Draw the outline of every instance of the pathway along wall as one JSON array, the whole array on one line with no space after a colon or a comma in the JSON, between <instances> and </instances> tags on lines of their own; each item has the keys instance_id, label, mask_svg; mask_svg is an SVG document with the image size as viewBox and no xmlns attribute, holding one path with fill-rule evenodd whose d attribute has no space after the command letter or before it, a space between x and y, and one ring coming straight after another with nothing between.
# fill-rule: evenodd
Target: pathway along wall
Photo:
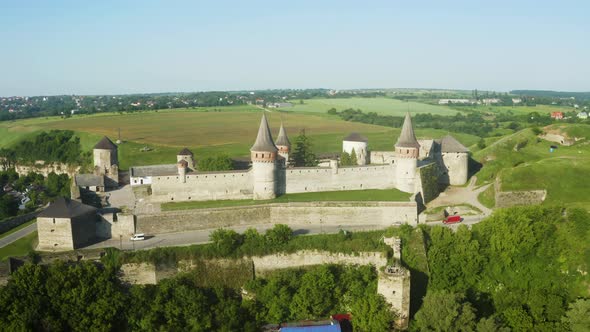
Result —
<instances>
[{"instance_id":1,"label":"pathway along wall","mask_svg":"<svg viewBox=\"0 0 590 332\"><path fill-rule=\"evenodd\" d=\"M283 203L235 207L183 210L162 212L155 214L137 215L136 232L150 234L158 234L244 225L275 224L279 223L304 225L308 224L341 225L346 224L350 225L387 226L406 223L412 225L418 224L417 207L416 202L303 202L299 203Z\"/></svg>"}]
</instances>

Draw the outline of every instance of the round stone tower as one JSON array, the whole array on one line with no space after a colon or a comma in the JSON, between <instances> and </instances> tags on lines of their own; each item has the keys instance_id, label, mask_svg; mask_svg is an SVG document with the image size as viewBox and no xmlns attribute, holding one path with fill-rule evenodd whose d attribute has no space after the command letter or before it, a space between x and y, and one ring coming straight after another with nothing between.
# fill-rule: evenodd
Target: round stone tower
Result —
<instances>
[{"instance_id":1,"label":"round stone tower","mask_svg":"<svg viewBox=\"0 0 590 332\"><path fill-rule=\"evenodd\" d=\"M278 149L278 153L279 157L283 159L285 164L283 165L288 166L289 162L289 156L291 145L285 130L282 123L281 124L281 125L277 139L275 143L275 144Z\"/></svg>"},{"instance_id":2,"label":"round stone tower","mask_svg":"<svg viewBox=\"0 0 590 332\"><path fill-rule=\"evenodd\" d=\"M94 171L95 175L102 175L106 176L110 178L116 182L118 182L118 148L108 137L104 136L94 147L93 149Z\"/></svg>"},{"instance_id":3,"label":"round stone tower","mask_svg":"<svg viewBox=\"0 0 590 332\"><path fill-rule=\"evenodd\" d=\"M187 171L188 163L186 160L182 159L178 161L177 166L178 169L179 179L181 183L185 183L186 181L186 175Z\"/></svg>"},{"instance_id":4,"label":"round stone tower","mask_svg":"<svg viewBox=\"0 0 590 332\"><path fill-rule=\"evenodd\" d=\"M410 115L408 112L405 117L400 136L395 146L395 168L397 188L402 191L410 193L414 193L415 189L415 180L417 172L417 163L419 155L419 150L420 146L416 138L414 133Z\"/></svg>"},{"instance_id":5,"label":"round stone tower","mask_svg":"<svg viewBox=\"0 0 590 332\"><path fill-rule=\"evenodd\" d=\"M272 199L276 197L276 166L278 149L273 141L272 137L265 114L263 114L255 143L250 149L251 153L253 181L253 198L256 200Z\"/></svg>"},{"instance_id":6,"label":"round stone tower","mask_svg":"<svg viewBox=\"0 0 590 332\"><path fill-rule=\"evenodd\" d=\"M441 139L440 147L443 166L442 169L443 173L441 177L441 182L446 184L455 185L463 185L467 182L468 174L468 168L469 150L452 136L448 135Z\"/></svg>"},{"instance_id":7,"label":"round stone tower","mask_svg":"<svg viewBox=\"0 0 590 332\"><path fill-rule=\"evenodd\" d=\"M185 147L177 154L177 162L179 162L184 159L187 163L187 167L194 170L195 169L194 164L194 155L189 149Z\"/></svg>"},{"instance_id":8,"label":"round stone tower","mask_svg":"<svg viewBox=\"0 0 590 332\"><path fill-rule=\"evenodd\" d=\"M357 165L366 165L369 153L368 152L368 139L360 134L353 132L343 139L343 151L351 155L354 149L357 160Z\"/></svg>"}]
</instances>

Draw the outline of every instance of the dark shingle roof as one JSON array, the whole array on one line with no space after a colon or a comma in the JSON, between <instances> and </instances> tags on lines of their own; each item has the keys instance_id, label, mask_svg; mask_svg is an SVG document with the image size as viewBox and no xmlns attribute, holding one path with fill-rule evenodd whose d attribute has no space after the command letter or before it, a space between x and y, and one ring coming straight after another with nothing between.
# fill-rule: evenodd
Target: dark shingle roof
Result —
<instances>
[{"instance_id":1,"label":"dark shingle roof","mask_svg":"<svg viewBox=\"0 0 590 332\"><path fill-rule=\"evenodd\" d=\"M156 165L142 166L130 167L130 177L135 177L162 176L177 175L178 171L177 164L167 164L163 165Z\"/></svg>"},{"instance_id":2,"label":"dark shingle roof","mask_svg":"<svg viewBox=\"0 0 590 332\"><path fill-rule=\"evenodd\" d=\"M466 147L456 140L453 136L447 135L441 139L440 146L441 144L441 152L445 152L466 153L470 151L466 148Z\"/></svg>"},{"instance_id":3,"label":"dark shingle roof","mask_svg":"<svg viewBox=\"0 0 590 332\"><path fill-rule=\"evenodd\" d=\"M368 139L364 136L358 133L354 132L352 133L351 133L343 139L343 141L362 142L368 142Z\"/></svg>"},{"instance_id":4,"label":"dark shingle roof","mask_svg":"<svg viewBox=\"0 0 590 332\"><path fill-rule=\"evenodd\" d=\"M282 123L281 124L281 125L277 139L275 143L276 146L291 146L291 144L288 138L285 130Z\"/></svg>"},{"instance_id":5,"label":"dark shingle roof","mask_svg":"<svg viewBox=\"0 0 590 332\"><path fill-rule=\"evenodd\" d=\"M409 113L406 114L400 135L396 144L394 145L397 147L406 147L419 148L420 146L415 136L413 129L411 118Z\"/></svg>"},{"instance_id":6,"label":"dark shingle roof","mask_svg":"<svg viewBox=\"0 0 590 332\"><path fill-rule=\"evenodd\" d=\"M117 146L106 136L105 136L94 146L94 149L117 150Z\"/></svg>"},{"instance_id":7,"label":"dark shingle roof","mask_svg":"<svg viewBox=\"0 0 590 332\"><path fill-rule=\"evenodd\" d=\"M93 207L68 198L60 197L54 201L43 211L37 217L54 218L72 218L84 215L96 211L97 209Z\"/></svg>"},{"instance_id":8,"label":"dark shingle roof","mask_svg":"<svg viewBox=\"0 0 590 332\"><path fill-rule=\"evenodd\" d=\"M193 154L189 149L185 147L185 148L182 149L178 154L178 155L187 156L193 156Z\"/></svg>"},{"instance_id":9,"label":"dark shingle roof","mask_svg":"<svg viewBox=\"0 0 590 332\"><path fill-rule=\"evenodd\" d=\"M81 187L94 186L104 187L105 183L104 178L105 177L101 175L87 174L76 174L75 176L76 184Z\"/></svg>"},{"instance_id":10,"label":"dark shingle roof","mask_svg":"<svg viewBox=\"0 0 590 332\"><path fill-rule=\"evenodd\" d=\"M256 140L254 144L249 151L273 152L277 152L278 150L273 140L268 124L265 114L263 114L259 128Z\"/></svg>"}]
</instances>

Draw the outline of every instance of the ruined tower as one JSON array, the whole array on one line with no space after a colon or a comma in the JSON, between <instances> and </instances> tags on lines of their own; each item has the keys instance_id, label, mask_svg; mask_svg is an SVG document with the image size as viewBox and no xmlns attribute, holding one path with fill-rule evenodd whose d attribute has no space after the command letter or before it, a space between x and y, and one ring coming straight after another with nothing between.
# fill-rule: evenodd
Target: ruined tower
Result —
<instances>
[{"instance_id":1,"label":"ruined tower","mask_svg":"<svg viewBox=\"0 0 590 332\"><path fill-rule=\"evenodd\" d=\"M289 156L291 145L285 130L282 123L281 124L278 136L276 141L275 144L278 149L278 155L284 159L284 165L288 167L289 161Z\"/></svg>"},{"instance_id":2,"label":"ruined tower","mask_svg":"<svg viewBox=\"0 0 590 332\"><path fill-rule=\"evenodd\" d=\"M386 301L391 305L397 316L395 324L398 329L405 329L408 327L410 306L410 271L397 262L392 265L389 265L385 267L384 271L379 271L377 292L382 295Z\"/></svg>"},{"instance_id":3,"label":"ruined tower","mask_svg":"<svg viewBox=\"0 0 590 332\"><path fill-rule=\"evenodd\" d=\"M257 200L272 199L276 197L276 193L275 189L276 183L276 174L277 152L279 151L274 142L268 124L265 114L263 114L255 143L250 149L251 153L253 181L253 199Z\"/></svg>"},{"instance_id":4,"label":"ruined tower","mask_svg":"<svg viewBox=\"0 0 590 332\"><path fill-rule=\"evenodd\" d=\"M119 182L118 171L118 148L108 137L104 136L93 148L94 170L94 175L103 175L117 183Z\"/></svg>"},{"instance_id":5,"label":"ruined tower","mask_svg":"<svg viewBox=\"0 0 590 332\"><path fill-rule=\"evenodd\" d=\"M400 136L395 146L395 161L397 188L402 191L410 193L414 193L415 189L415 182L417 167L417 163L419 155L419 150L420 146L415 136L413 129L411 118L409 113L406 113Z\"/></svg>"},{"instance_id":6,"label":"ruined tower","mask_svg":"<svg viewBox=\"0 0 590 332\"><path fill-rule=\"evenodd\" d=\"M194 155L189 149L185 147L177 154L177 162L181 162L179 161L184 160L187 162L187 166L188 168L193 170L195 169L194 160Z\"/></svg>"}]
</instances>

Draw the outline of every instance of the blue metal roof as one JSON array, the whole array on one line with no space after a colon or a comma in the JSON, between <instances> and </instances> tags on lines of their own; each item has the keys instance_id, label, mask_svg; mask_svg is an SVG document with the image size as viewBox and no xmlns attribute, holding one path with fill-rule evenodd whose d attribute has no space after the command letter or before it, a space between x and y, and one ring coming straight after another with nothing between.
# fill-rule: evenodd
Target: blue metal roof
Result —
<instances>
[{"instance_id":1,"label":"blue metal roof","mask_svg":"<svg viewBox=\"0 0 590 332\"><path fill-rule=\"evenodd\" d=\"M339 324L336 324L332 325L326 325L306 326L302 326L282 327L279 332L341 332L341 329Z\"/></svg>"}]
</instances>

